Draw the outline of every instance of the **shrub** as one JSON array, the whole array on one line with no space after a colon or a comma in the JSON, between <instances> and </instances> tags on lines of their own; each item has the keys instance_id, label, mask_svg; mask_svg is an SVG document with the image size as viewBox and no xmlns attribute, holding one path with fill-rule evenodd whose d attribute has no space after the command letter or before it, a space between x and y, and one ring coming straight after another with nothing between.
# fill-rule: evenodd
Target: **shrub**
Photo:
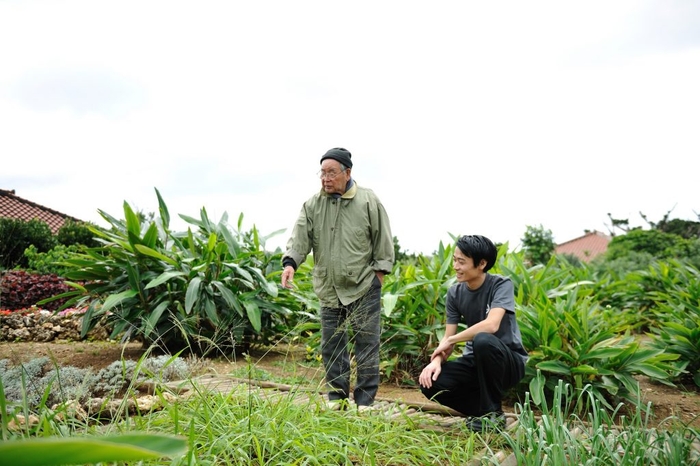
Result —
<instances>
[{"instance_id":1,"label":"shrub","mask_svg":"<svg viewBox=\"0 0 700 466\"><path fill-rule=\"evenodd\" d=\"M44 253L39 251L34 245L30 245L25 251L25 256L27 260L27 269L30 271L45 274L54 274L62 276L70 269L61 263L79 253L84 249L81 245L73 245L67 246L60 244L49 251Z\"/></svg>"},{"instance_id":2,"label":"shrub","mask_svg":"<svg viewBox=\"0 0 700 466\"><path fill-rule=\"evenodd\" d=\"M24 254L25 249L32 245L36 247L39 252L46 252L52 249L56 245L56 240L49 227L45 222L35 219L28 221L6 218L0 218L0 268L11 269L17 267L27 267L27 260Z\"/></svg>"},{"instance_id":3,"label":"shrub","mask_svg":"<svg viewBox=\"0 0 700 466\"><path fill-rule=\"evenodd\" d=\"M44 393L44 388L38 383L44 372L44 368L50 360L44 356L33 360L21 365L12 366L8 360L0 360L0 380L4 389L4 396L7 401L11 403L17 403L26 402L28 406L34 407L39 405Z\"/></svg>"},{"instance_id":4,"label":"shrub","mask_svg":"<svg viewBox=\"0 0 700 466\"><path fill-rule=\"evenodd\" d=\"M677 235L656 230L647 230L635 229L621 236L615 236L608 246L605 256L607 260L614 260L626 256L631 252L646 252L656 258L668 258L673 257L682 252L687 254L691 242Z\"/></svg>"},{"instance_id":5,"label":"shrub","mask_svg":"<svg viewBox=\"0 0 700 466\"><path fill-rule=\"evenodd\" d=\"M34 274L19 270L7 271L0 276L0 306L5 309L14 310L29 308L35 305L41 301L71 290L62 278L54 274ZM53 311L57 310L65 303L66 299L58 299L44 305L45 309Z\"/></svg>"},{"instance_id":6,"label":"shrub","mask_svg":"<svg viewBox=\"0 0 700 466\"><path fill-rule=\"evenodd\" d=\"M99 228L92 224L80 222L76 222L68 219L58 231L56 235L56 239L59 244L65 246L83 245L89 247L97 247L99 245L91 228Z\"/></svg>"},{"instance_id":7,"label":"shrub","mask_svg":"<svg viewBox=\"0 0 700 466\"><path fill-rule=\"evenodd\" d=\"M551 393L559 380L563 380L579 392L589 385L592 396L604 406L610 408L622 401L633 401L639 396L637 383L633 376L643 374L666 384L679 371L673 363L679 356L667 354L663 350L642 345L632 336L625 334L620 324L607 320L599 305L590 297L581 298L576 289L571 289L568 294L554 297L541 296L527 305L521 306L519 314L524 345L530 350L524 383L529 381L531 391L537 382L533 377L537 371L541 371L547 392Z\"/></svg>"},{"instance_id":8,"label":"shrub","mask_svg":"<svg viewBox=\"0 0 700 466\"><path fill-rule=\"evenodd\" d=\"M84 253L66 261L73 269L65 274L70 279L86 282L84 286L77 285L70 304L90 302L83 321L83 336L109 311L113 329L112 338L122 334L125 338L140 339L147 343L156 343L174 352L186 348L203 352L236 346L245 348L256 336L263 334L270 321L285 311L270 300L278 294L276 284L268 281L263 273L272 258L261 249L261 242L255 229L248 235L233 231L229 228L227 214L217 223L212 222L203 208L199 219L179 215L195 228L179 234L169 231L169 211L156 189L160 207L159 221L143 222L128 204L124 203L124 221L100 211L101 216L112 225L110 230L91 229L100 239L101 247L87 249Z\"/></svg>"},{"instance_id":9,"label":"shrub","mask_svg":"<svg viewBox=\"0 0 700 466\"><path fill-rule=\"evenodd\" d=\"M43 387L48 390L46 401L46 406L51 406L69 401L76 401L80 403L84 403L92 396L95 380L95 376L92 370L88 368L78 368L71 366L60 368L54 367L45 373L38 383L39 387Z\"/></svg>"}]
</instances>

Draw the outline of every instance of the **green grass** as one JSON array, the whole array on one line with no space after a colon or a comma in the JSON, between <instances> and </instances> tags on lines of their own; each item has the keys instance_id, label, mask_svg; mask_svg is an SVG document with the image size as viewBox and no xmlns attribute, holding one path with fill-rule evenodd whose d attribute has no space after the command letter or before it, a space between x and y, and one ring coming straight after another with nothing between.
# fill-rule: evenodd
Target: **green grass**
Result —
<instances>
[{"instance_id":1,"label":"green grass","mask_svg":"<svg viewBox=\"0 0 700 466\"><path fill-rule=\"evenodd\" d=\"M107 424L71 417L67 408L31 408L26 402L11 406L6 403L0 383L0 408L9 415L2 416L2 441L9 442L35 438L114 438L134 432L186 439L187 451L181 455L113 464L166 465L406 465L500 464L507 458L517 465L603 464L610 465L700 465L700 454L692 442L698 442L699 431L670 418L660 426L650 424L644 406L638 405L632 415L623 416L600 407L588 387L579 393L561 382L550 405L541 400L537 406L531 399L544 400L542 394L526 394L524 404L515 406L518 421L515 427L501 434L479 435L468 432L461 421L445 429L427 419L404 414L392 419L381 413L368 413L327 411L317 383L295 383L289 391L277 391L240 383L221 393L206 389L193 379L191 393L172 402L165 399L163 387L154 394L162 399L159 408L130 415L126 413ZM285 381L249 362L246 366L235 369L231 376L281 382ZM566 407L587 403L592 407L584 419ZM10 426L32 415L39 421L21 424L19 429Z\"/></svg>"}]
</instances>

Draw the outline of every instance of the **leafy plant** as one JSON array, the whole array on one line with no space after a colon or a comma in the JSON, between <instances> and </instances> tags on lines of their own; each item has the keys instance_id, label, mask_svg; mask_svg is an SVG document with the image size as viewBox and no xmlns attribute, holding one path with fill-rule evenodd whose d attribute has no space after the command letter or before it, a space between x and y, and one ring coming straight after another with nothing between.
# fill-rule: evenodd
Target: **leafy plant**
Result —
<instances>
[{"instance_id":1,"label":"leafy plant","mask_svg":"<svg viewBox=\"0 0 700 466\"><path fill-rule=\"evenodd\" d=\"M81 245L89 247L95 247L99 245L92 230L93 229L100 228L92 223L78 222L68 219L67 219L56 234L56 240L58 244L65 246L72 246Z\"/></svg>"},{"instance_id":2,"label":"leafy plant","mask_svg":"<svg viewBox=\"0 0 700 466\"><path fill-rule=\"evenodd\" d=\"M679 356L667 354L662 350L643 346L632 336L623 335L613 323L601 318L600 307L589 298L579 299L574 291L567 295L551 300L542 297L521 308L521 330L525 346L529 349L530 358L526 367L527 375L525 381L534 379L534 372L540 370L546 377L545 387L551 392L561 379L579 391L588 385L594 398L603 405L609 408L622 400L632 401L638 397L638 385L633 375L643 374L665 383L670 383L670 378L679 371L671 362ZM531 392L533 387L530 381Z\"/></svg>"},{"instance_id":3,"label":"leafy plant","mask_svg":"<svg viewBox=\"0 0 700 466\"><path fill-rule=\"evenodd\" d=\"M56 240L52 233L50 228L47 223L37 219L27 221L8 218L0 218L0 268L11 269L17 267L26 267L27 261L24 255L24 250L32 244L41 252L47 252L55 246Z\"/></svg>"},{"instance_id":4,"label":"leafy plant","mask_svg":"<svg viewBox=\"0 0 700 466\"><path fill-rule=\"evenodd\" d=\"M169 230L170 216L166 205L157 189L160 218L147 222L134 212L128 203L124 203L124 220L119 220L100 210L100 214L111 226L110 230L91 229L101 245L64 262L71 269L65 276L85 284L72 283L76 291L65 295L72 298L68 305L78 302L89 305L83 321L83 337L87 334L103 315L108 315L113 327L112 338L141 339L147 344L156 343L174 351L186 348L204 352L213 350L226 352L237 346L245 348L263 331L263 322L276 312L283 313L288 311L269 299L277 296L277 285L267 280L263 271L272 259L260 248L264 243L255 229L248 235L233 231L227 224L228 217L225 213L219 222L212 222L202 207L199 219L180 215L190 226L186 232L174 233Z\"/></svg>"},{"instance_id":5,"label":"leafy plant","mask_svg":"<svg viewBox=\"0 0 700 466\"><path fill-rule=\"evenodd\" d=\"M4 309L15 310L29 308L46 299L70 291L71 287L65 283L64 279L54 274L43 274L31 273L21 270L7 271L0 275L0 304ZM45 306L47 310L56 310L68 300L63 298L58 300L54 300Z\"/></svg>"},{"instance_id":6,"label":"leafy plant","mask_svg":"<svg viewBox=\"0 0 700 466\"><path fill-rule=\"evenodd\" d=\"M33 272L41 274L52 274L62 276L68 270L66 266L60 264L70 258L83 251L84 246L76 245L66 246L59 244L47 252L39 252L35 246L31 245L25 250L24 254L27 260L27 270Z\"/></svg>"},{"instance_id":7,"label":"leafy plant","mask_svg":"<svg viewBox=\"0 0 700 466\"><path fill-rule=\"evenodd\" d=\"M679 368L685 368L685 374L696 386L700 387L700 271L694 267L686 265L676 260L668 263L658 263L645 273L657 277L664 277L663 283L653 291L647 293L653 301L653 313L656 318L651 325L650 334L653 339L653 346L670 354L678 355Z\"/></svg>"}]
</instances>

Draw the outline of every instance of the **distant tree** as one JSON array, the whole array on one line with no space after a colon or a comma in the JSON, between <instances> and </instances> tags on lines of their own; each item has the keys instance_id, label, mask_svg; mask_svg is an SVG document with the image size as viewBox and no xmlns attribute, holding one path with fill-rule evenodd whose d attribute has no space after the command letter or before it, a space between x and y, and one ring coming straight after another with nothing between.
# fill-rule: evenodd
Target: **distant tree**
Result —
<instances>
[{"instance_id":1,"label":"distant tree","mask_svg":"<svg viewBox=\"0 0 700 466\"><path fill-rule=\"evenodd\" d=\"M643 212L639 212L640 216L647 224L650 230L658 230L667 233L675 234L686 239L695 239L700 238L700 221L684 220L678 219L669 219L673 209L671 209L664 215L660 221L656 222L649 219ZM637 228L630 227L629 219L617 219L612 217L612 214L607 214L611 222L609 228L611 236L615 236L615 229L619 229L626 233ZM700 214L695 213L699 220L700 220Z\"/></svg>"},{"instance_id":2,"label":"distant tree","mask_svg":"<svg viewBox=\"0 0 700 466\"><path fill-rule=\"evenodd\" d=\"M523 238L521 239L523 246L525 257L527 261L533 264L546 264L549 260L554 252L555 246L551 230L545 230L541 224L539 227L526 226L526 231Z\"/></svg>"},{"instance_id":3,"label":"distant tree","mask_svg":"<svg viewBox=\"0 0 700 466\"><path fill-rule=\"evenodd\" d=\"M649 226L652 229L658 230L666 233L675 234L686 239L695 239L700 238L700 222L687 220L675 219L668 219L672 211L668 211L659 222L653 222L649 220L646 215L640 212L640 215Z\"/></svg>"},{"instance_id":4,"label":"distant tree","mask_svg":"<svg viewBox=\"0 0 700 466\"><path fill-rule=\"evenodd\" d=\"M95 225L82 222L76 222L68 219L61 228L57 231L56 238L58 243L65 246L80 245L91 247L96 247L100 244L95 240L95 236L89 229L90 226L95 227Z\"/></svg>"},{"instance_id":5,"label":"distant tree","mask_svg":"<svg viewBox=\"0 0 700 466\"><path fill-rule=\"evenodd\" d=\"M24 253L25 249L33 244L39 252L46 252L52 249L56 245L56 240L52 233L50 228L46 222L37 219L33 219L29 221L7 218L0 218L0 268L9 269L17 267L26 267L28 263Z\"/></svg>"},{"instance_id":6,"label":"distant tree","mask_svg":"<svg viewBox=\"0 0 700 466\"><path fill-rule=\"evenodd\" d=\"M608 227L611 237L616 235L615 229L619 229L625 232L629 231L629 219L617 219L613 218L611 213L606 213L612 224Z\"/></svg>"},{"instance_id":7,"label":"distant tree","mask_svg":"<svg viewBox=\"0 0 700 466\"><path fill-rule=\"evenodd\" d=\"M618 270L637 270L646 268L653 261L671 259L680 259L695 267L700 269L700 222L691 220L669 219L672 208L657 222L651 220L642 212L638 212L648 226L648 230L640 227L629 227L629 220L612 218L612 214L608 214L614 228L621 229L626 234L616 236L611 232L613 238L608 246L606 254L600 257L599 264L605 267L612 267ZM700 215L696 214L699 221Z\"/></svg>"},{"instance_id":8,"label":"distant tree","mask_svg":"<svg viewBox=\"0 0 700 466\"><path fill-rule=\"evenodd\" d=\"M700 238L700 222L676 219L672 219L658 225L658 228L662 231L667 233L676 234L686 239L695 239Z\"/></svg>"},{"instance_id":9,"label":"distant tree","mask_svg":"<svg viewBox=\"0 0 700 466\"><path fill-rule=\"evenodd\" d=\"M687 257L690 245L688 241L678 235L657 230L643 230L638 228L628 231L625 235L621 235L614 237L608 246L606 254L606 260L615 260L628 255L633 252L638 253L645 253L657 259L663 259L671 257Z\"/></svg>"}]
</instances>

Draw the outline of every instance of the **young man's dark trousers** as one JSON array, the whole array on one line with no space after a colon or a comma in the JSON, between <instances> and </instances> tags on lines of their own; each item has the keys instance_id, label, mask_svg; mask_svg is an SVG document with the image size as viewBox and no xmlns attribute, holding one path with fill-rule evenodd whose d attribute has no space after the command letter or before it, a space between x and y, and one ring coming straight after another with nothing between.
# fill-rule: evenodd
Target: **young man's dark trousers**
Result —
<instances>
[{"instance_id":1,"label":"young man's dark trousers","mask_svg":"<svg viewBox=\"0 0 700 466\"><path fill-rule=\"evenodd\" d=\"M451 408L465 415L480 416L490 413L502 411L502 399L505 392L519 382L524 376L524 363L521 356L511 350L499 339L492 334L478 333L473 340L474 353L454 360L443 362L439 376L433 383L431 388L421 388L424 395L431 400Z\"/></svg>"},{"instance_id":2,"label":"young man's dark trousers","mask_svg":"<svg viewBox=\"0 0 700 466\"><path fill-rule=\"evenodd\" d=\"M357 382L353 391L354 402L358 405L372 405L378 389L380 380L379 369L380 322L381 312L381 284L377 277L367 293L361 298L347 306L339 308L321 308L322 343L321 348L323 362L326 373L326 381L329 387L329 400L348 399L350 391L350 358L348 344L351 328L357 374Z\"/></svg>"}]
</instances>

